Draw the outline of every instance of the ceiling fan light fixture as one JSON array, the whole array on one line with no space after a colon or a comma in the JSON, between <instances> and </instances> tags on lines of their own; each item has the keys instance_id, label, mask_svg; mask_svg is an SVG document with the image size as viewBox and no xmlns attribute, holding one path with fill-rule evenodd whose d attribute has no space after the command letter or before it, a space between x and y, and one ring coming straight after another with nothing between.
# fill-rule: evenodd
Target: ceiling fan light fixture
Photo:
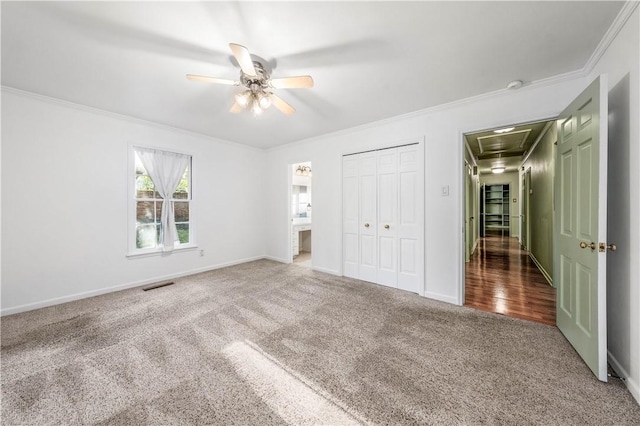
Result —
<instances>
[{"instance_id":1,"label":"ceiling fan light fixture","mask_svg":"<svg viewBox=\"0 0 640 426\"><path fill-rule=\"evenodd\" d=\"M252 110L254 114L254 115L258 116L262 114L263 110L260 106L258 101L255 100L253 101Z\"/></svg>"},{"instance_id":2,"label":"ceiling fan light fixture","mask_svg":"<svg viewBox=\"0 0 640 426\"><path fill-rule=\"evenodd\" d=\"M271 104L271 100L269 96L269 94L265 93L261 93L258 98L258 102L259 106L263 109L265 109L269 108Z\"/></svg>"},{"instance_id":3,"label":"ceiling fan light fixture","mask_svg":"<svg viewBox=\"0 0 640 426\"><path fill-rule=\"evenodd\" d=\"M244 108L246 108L249 104L251 98L251 94L248 90L243 92L235 95L235 99L238 104Z\"/></svg>"},{"instance_id":4,"label":"ceiling fan light fixture","mask_svg":"<svg viewBox=\"0 0 640 426\"><path fill-rule=\"evenodd\" d=\"M505 171L505 167L503 166L496 166L491 168L492 173L497 174L503 173Z\"/></svg>"},{"instance_id":5,"label":"ceiling fan light fixture","mask_svg":"<svg viewBox=\"0 0 640 426\"><path fill-rule=\"evenodd\" d=\"M313 77L306 75L279 78L271 80L270 69L263 64L264 60L257 57L253 57L246 47L231 42L229 46L237 63L240 67L240 77L238 81L213 77L187 74L187 79L193 81L241 86L245 88L243 92L235 95L235 102L229 111L236 114L250 107L255 115L259 115L273 104L275 108L286 115L291 115L297 110L274 93L265 91L271 88L283 88L287 89L304 88L310 88L314 86Z\"/></svg>"}]
</instances>

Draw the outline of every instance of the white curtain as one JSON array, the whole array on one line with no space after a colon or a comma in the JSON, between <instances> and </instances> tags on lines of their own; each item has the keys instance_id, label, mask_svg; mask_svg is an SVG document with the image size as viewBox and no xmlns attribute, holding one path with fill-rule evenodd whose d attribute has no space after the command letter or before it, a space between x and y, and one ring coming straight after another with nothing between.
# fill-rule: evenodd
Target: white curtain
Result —
<instances>
[{"instance_id":1,"label":"white curtain","mask_svg":"<svg viewBox=\"0 0 640 426\"><path fill-rule=\"evenodd\" d=\"M148 174L153 182L158 193L164 200L162 204L161 217L161 232L160 241L163 247L163 251L172 251L175 243L178 239L178 235L175 223L174 206L173 201L168 201L172 196L180 182L185 170L190 163L191 156L182 154L145 148L136 147L135 149Z\"/></svg>"}]
</instances>

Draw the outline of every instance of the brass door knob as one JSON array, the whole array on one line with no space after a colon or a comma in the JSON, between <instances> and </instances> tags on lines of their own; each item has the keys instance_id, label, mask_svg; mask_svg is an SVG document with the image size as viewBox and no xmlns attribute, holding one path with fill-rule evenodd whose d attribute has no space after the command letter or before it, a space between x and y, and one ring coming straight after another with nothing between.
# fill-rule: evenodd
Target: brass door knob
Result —
<instances>
[{"instance_id":1,"label":"brass door knob","mask_svg":"<svg viewBox=\"0 0 640 426\"><path fill-rule=\"evenodd\" d=\"M588 248L592 248L590 249L595 250L596 246L597 245L593 242L589 243L585 242L580 242L579 246L583 249Z\"/></svg>"},{"instance_id":2,"label":"brass door knob","mask_svg":"<svg viewBox=\"0 0 640 426\"><path fill-rule=\"evenodd\" d=\"M365 223L364 226L367 228L370 226L369 223Z\"/></svg>"},{"instance_id":3,"label":"brass door knob","mask_svg":"<svg viewBox=\"0 0 640 426\"><path fill-rule=\"evenodd\" d=\"M617 246L614 244L606 245L608 244L603 243L599 243L599 252L604 252L608 249L612 251L616 251L617 250Z\"/></svg>"},{"instance_id":4,"label":"brass door knob","mask_svg":"<svg viewBox=\"0 0 640 426\"><path fill-rule=\"evenodd\" d=\"M384 227L385 229L389 229L390 227L387 223Z\"/></svg>"}]
</instances>

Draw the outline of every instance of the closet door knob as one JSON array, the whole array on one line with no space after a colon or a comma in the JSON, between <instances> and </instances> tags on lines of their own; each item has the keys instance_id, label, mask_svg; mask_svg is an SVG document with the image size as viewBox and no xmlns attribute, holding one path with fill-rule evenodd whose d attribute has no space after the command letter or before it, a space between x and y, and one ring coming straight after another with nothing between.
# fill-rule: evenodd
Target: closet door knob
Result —
<instances>
[{"instance_id":1,"label":"closet door knob","mask_svg":"<svg viewBox=\"0 0 640 426\"><path fill-rule=\"evenodd\" d=\"M595 250L596 246L595 242L588 243L586 242L580 242L579 246L583 249L588 248L592 249L590 250Z\"/></svg>"},{"instance_id":2,"label":"closet door knob","mask_svg":"<svg viewBox=\"0 0 640 426\"><path fill-rule=\"evenodd\" d=\"M384 227L385 229L389 229L390 227L387 223Z\"/></svg>"},{"instance_id":3,"label":"closet door knob","mask_svg":"<svg viewBox=\"0 0 640 426\"><path fill-rule=\"evenodd\" d=\"M367 228L370 226L369 223L365 223L364 226Z\"/></svg>"}]
</instances>

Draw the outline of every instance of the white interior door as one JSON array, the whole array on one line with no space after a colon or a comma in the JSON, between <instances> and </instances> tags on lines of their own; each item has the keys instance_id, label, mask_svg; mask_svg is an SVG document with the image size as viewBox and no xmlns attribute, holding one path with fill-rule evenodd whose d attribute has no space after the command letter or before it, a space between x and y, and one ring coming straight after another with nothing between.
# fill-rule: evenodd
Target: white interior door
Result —
<instances>
[{"instance_id":1,"label":"white interior door","mask_svg":"<svg viewBox=\"0 0 640 426\"><path fill-rule=\"evenodd\" d=\"M359 278L366 281L377 282L377 268L378 270L376 233L377 227L377 175L376 171L377 167L377 157L376 152L358 155L359 187L358 186L359 196Z\"/></svg>"},{"instance_id":2,"label":"white interior door","mask_svg":"<svg viewBox=\"0 0 640 426\"><path fill-rule=\"evenodd\" d=\"M343 156L343 275L422 294L424 278L424 149L420 143L405 146Z\"/></svg>"},{"instance_id":3,"label":"white interior door","mask_svg":"<svg viewBox=\"0 0 640 426\"><path fill-rule=\"evenodd\" d=\"M397 221L398 199L398 180L397 149L387 149L377 153L378 202L377 240L378 246L378 278L377 283L397 288L397 256Z\"/></svg>"},{"instance_id":4,"label":"white interior door","mask_svg":"<svg viewBox=\"0 0 640 426\"><path fill-rule=\"evenodd\" d=\"M422 166L423 152L420 145L411 145L397 148L398 164L398 223L397 227L398 251L398 288L417 293L422 294L422 288L424 264L423 232L424 216L424 171Z\"/></svg>"},{"instance_id":5,"label":"white interior door","mask_svg":"<svg viewBox=\"0 0 640 426\"><path fill-rule=\"evenodd\" d=\"M607 169L607 85L605 76L600 76L562 112L558 120L558 144L556 162L556 215L555 220L556 253L554 261L554 280L557 284L557 325L599 380L607 381L606 320L606 219L607 187L606 183Z\"/></svg>"}]
</instances>

